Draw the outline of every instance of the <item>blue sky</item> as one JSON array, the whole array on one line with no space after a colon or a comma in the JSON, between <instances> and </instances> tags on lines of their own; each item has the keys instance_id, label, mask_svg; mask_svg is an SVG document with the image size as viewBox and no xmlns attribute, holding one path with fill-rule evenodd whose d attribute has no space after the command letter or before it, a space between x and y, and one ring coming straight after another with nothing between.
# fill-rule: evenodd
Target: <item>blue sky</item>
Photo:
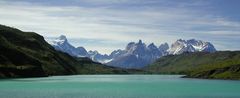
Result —
<instances>
[{"instance_id":1,"label":"blue sky","mask_svg":"<svg viewBox=\"0 0 240 98\"><path fill-rule=\"evenodd\" d=\"M157 46L165 42L172 43L178 39L190 39L192 38L212 42L218 50L239 50L240 48L239 41L240 43L240 0L0 0L0 23L3 24L19 28L25 31L34 31L48 38L56 37L62 35L66 35L71 43L75 46L83 46L89 50L97 50L103 53L109 53L116 49L123 49L128 42L133 41L137 41L141 39L148 44L154 42Z\"/></svg>"}]
</instances>

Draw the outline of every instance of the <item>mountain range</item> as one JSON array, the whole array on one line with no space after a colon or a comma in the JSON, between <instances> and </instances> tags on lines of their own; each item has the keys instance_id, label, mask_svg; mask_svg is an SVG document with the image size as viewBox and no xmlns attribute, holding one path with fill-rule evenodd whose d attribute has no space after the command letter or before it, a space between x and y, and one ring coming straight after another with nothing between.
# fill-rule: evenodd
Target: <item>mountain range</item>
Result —
<instances>
[{"instance_id":1,"label":"mountain range","mask_svg":"<svg viewBox=\"0 0 240 98\"><path fill-rule=\"evenodd\" d=\"M176 41L175 41L170 47L168 43L164 43L162 44L158 47L153 43L147 45L141 40L140 39L137 43L133 42L128 43L124 50L118 49L119 50L114 50L111 54L107 55L108 54L101 54L97 51L96 50L92 51L91 50L87 52L87 50L83 47L75 47L70 44L67 39L66 36L62 35L61 36L57 38L52 40L48 40L49 43L57 50L65 52L73 56L80 57L87 57L93 60L94 61L98 62L112 66L124 68L132 68L137 69L145 67L147 65L152 63L157 59L163 56L170 55L178 55L187 52L209 52L211 53L216 51L215 47L209 42L198 40L193 39L187 40L180 39Z\"/></svg>"},{"instance_id":2,"label":"mountain range","mask_svg":"<svg viewBox=\"0 0 240 98\"><path fill-rule=\"evenodd\" d=\"M99 63L94 62L88 58L78 57L78 58L71 56L68 54L60 51L56 51L52 46L45 41L43 36L33 32L25 32L18 29L2 25L0 25L0 78L33 77L37 77L57 75L64 75L87 74L109 74L113 73L115 74L124 73L128 73L128 70L103 65ZM61 40L55 42L56 45L64 44L67 48L65 49L70 49L71 52L72 46L66 44L66 41L63 40L64 36L59 37ZM76 50L81 51L81 48L76 48ZM72 54L79 54L74 52L72 50ZM62 46L57 48L62 49ZM81 54L82 57L85 54Z\"/></svg>"},{"instance_id":3,"label":"mountain range","mask_svg":"<svg viewBox=\"0 0 240 98\"><path fill-rule=\"evenodd\" d=\"M196 78L219 79L233 79L240 80L240 51L217 51L211 43L192 39L190 40L178 40L169 47L167 43L161 44L158 48L152 43L147 45L140 40L136 43L131 41L123 51L119 49L114 51L109 55L102 55L95 51L87 51L82 47L76 48L69 44L65 36L61 36L50 44L48 44L42 36L33 32L25 32L18 29L2 25L0 25L0 78L8 78L39 77L57 75L93 74L162 74L183 74L188 78ZM108 58L105 60L111 60L109 63L113 62L123 64L125 68L134 68L140 68L134 64L140 64L148 62L152 62L150 65L142 65L140 70L132 69L126 69L108 66L92 61L93 58ZM69 53L62 52L63 51L59 49L68 50ZM54 43L55 47L52 46Z\"/></svg>"}]
</instances>

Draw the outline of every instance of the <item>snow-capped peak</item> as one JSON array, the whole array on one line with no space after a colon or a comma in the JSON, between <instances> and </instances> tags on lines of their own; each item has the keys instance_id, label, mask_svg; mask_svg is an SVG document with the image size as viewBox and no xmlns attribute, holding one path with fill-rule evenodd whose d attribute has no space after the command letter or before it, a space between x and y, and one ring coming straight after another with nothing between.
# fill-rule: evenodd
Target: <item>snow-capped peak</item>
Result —
<instances>
[{"instance_id":1,"label":"snow-capped peak","mask_svg":"<svg viewBox=\"0 0 240 98\"><path fill-rule=\"evenodd\" d=\"M180 54L184 52L215 52L216 50L214 46L209 42L205 42L200 40L193 39L187 40L178 39L175 43L172 44L170 49L169 50L169 54Z\"/></svg>"},{"instance_id":2,"label":"snow-capped peak","mask_svg":"<svg viewBox=\"0 0 240 98\"><path fill-rule=\"evenodd\" d=\"M60 36L59 37L54 39L50 41L50 45L51 44L56 46L61 45L65 43L68 43L66 36L62 35Z\"/></svg>"},{"instance_id":3,"label":"snow-capped peak","mask_svg":"<svg viewBox=\"0 0 240 98\"><path fill-rule=\"evenodd\" d=\"M73 56L82 57L88 57L97 62L106 63L111 66L114 66L126 68L141 68L161 57L164 56L171 54L175 55L176 54L180 54L186 52L215 52L216 50L213 45L209 42L205 42L200 40L193 39L187 40L179 39L174 42L170 47L166 42L162 44L158 47L152 43L148 45L146 45L141 39L137 42L129 42L124 50L119 49L114 51L109 55L103 55L101 54L97 51L88 51L88 52L83 48L85 47L79 47L75 48L75 47L68 43L66 36L62 35L61 36L51 41L50 44L57 50L59 50L67 53Z\"/></svg>"},{"instance_id":4,"label":"snow-capped peak","mask_svg":"<svg viewBox=\"0 0 240 98\"><path fill-rule=\"evenodd\" d=\"M60 50L61 51L69 54L70 55L78 57L86 57L88 56L87 52L84 47L79 47L75 48L74 46L69 43L68 42L67 37L64 35L62 35L52 40L47 41L57 50Z\"/></svg>"}]
</instances>

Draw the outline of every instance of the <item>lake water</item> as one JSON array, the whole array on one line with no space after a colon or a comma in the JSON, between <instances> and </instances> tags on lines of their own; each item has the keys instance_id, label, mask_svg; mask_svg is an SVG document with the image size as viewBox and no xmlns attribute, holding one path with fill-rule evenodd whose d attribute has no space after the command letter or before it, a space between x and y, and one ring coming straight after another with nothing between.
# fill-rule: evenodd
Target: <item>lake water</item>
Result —
<instances>
[{"instance_id":1,"label":"lake water","mask_svg":"<svg viewBox=\"0 0 240 98\"><path fill-rule=\"evenodd\" d=\"M240 98L240 81L222 80L214 80L194 79L190 79L180 78L180 75L78 75L74 76L58 76L42 78L13 79L0 80L0 98Z\"/></svg>"}]
</instances>

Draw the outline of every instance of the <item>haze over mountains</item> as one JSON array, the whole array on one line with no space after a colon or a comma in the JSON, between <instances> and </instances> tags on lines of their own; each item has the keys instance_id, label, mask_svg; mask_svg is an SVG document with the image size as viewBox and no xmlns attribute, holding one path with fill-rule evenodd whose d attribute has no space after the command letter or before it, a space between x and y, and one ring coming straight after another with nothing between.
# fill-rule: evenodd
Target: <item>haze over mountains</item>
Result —
<instances>
[{"instance_id":1,"label":"haze over mountains","mask_svg":"<svg viewBox=\"0 0 240 98\"><path fill-rule=\"evenodd\" d=\"M67 53L73 56L80 57L88 57L92 59L94 61L106 64L112 66L124 68L142 68L147 65L153 62L157 59L163 56L170 55L176 55L181 54L185 52L215 52L216 50L213 44L204 41L192 39L188 40L179 39L169 46L169 44L168 43L164 43L159 46L157 46L153 43L147 45L141 40L140 39L137 43L133 42L128 43L124 50L118 49L119 50L115 50L109 55L105 54L101 54L97 51L96 50L92 51L92 50L88 51L83 47L75 47L69 43L66 37L67 36L62 35L61 36L53 40L48 40L49 43L57 50L59 50Z\"/></svg>"}]
</instances>

